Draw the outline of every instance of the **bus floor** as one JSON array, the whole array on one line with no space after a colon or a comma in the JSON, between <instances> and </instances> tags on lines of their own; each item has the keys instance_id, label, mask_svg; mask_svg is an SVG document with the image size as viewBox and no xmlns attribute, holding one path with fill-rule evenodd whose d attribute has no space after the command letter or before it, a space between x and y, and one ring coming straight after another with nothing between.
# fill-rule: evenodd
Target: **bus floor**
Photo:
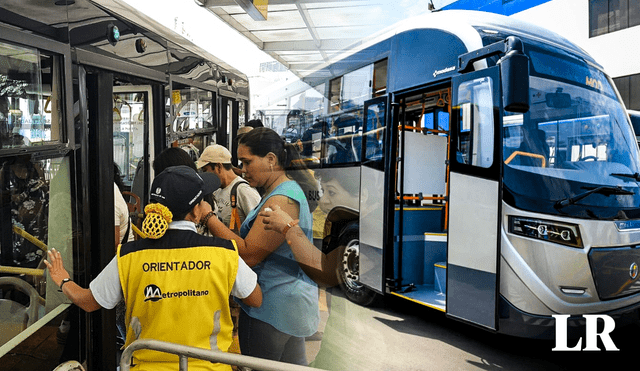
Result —
<instances>
[{"instance_id":1,"label":"bus floor","mask_svg":"<svg viewBox=\"0 0 640 371\"><path fill-rule=\"evenodd\" d=\"M0 370L5 371L29 371L52 370L58 365L65 346L59 342L57 334L60 324L66 313L65 312L39 329L35 333L15 347L2 358L2 363L0 366Z\"/></svg>"}]
</instances>

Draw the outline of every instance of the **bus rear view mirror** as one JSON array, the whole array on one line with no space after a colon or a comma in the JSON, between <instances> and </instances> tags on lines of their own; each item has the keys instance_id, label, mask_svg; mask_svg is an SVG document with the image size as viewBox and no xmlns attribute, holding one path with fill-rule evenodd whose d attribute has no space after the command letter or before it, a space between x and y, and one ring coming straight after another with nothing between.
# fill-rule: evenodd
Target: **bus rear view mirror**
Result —
<instances>
[{"instance_id":1,"label":"bus rear view mirror","mask_svg":"<svg viewBox=\"0 0 640 371\"><path fill-rule=\"evenodd\" d=\"M571 96L567 93L558 92L554 93L548 93L545 95L546 99L546 106L554 108L569 108L571 105Z\"/></svg>"},{"instance_id":2,"label":"bus rear view mirror","mask_svg":"<svg viewBox=\"0 0 640 371\"><path fill-rule=\"evenodd\" d=\"M523 47L521 42L518 38L512 37L508 37L506 41L506 54L499 60L503 94L503 106L505 111L522 113L526 113L529 109L529 59L523 52Z\"/></svg>"}]
</instances>

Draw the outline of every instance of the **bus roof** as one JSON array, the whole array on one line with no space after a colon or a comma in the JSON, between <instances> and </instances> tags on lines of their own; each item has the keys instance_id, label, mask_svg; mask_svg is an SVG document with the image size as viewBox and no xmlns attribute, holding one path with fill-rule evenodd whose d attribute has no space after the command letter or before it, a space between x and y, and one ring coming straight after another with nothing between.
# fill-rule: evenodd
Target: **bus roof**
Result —
<instances>
[{"instance_id":1,"label":"bus roof","mask_svg":"<svg viewBox=\"0 0 640 371\"><path fill-rule=\"evenodd\" d=\"M502 39L510 35L518 36L526 42L542 45L555 50L560 49L598 65L583 49L559 35L541 27L513 18L488 12L457 10L446 10L425 14L404 20L347 49L327 63L319 64L316 70L302 79L313 87L327 80L344 74L389 56L389 91L398 91L414 86L442 79L457 74L458 55L484 47L483 38ZM486 62L482 61L475 66L480 69L486 67Z\"/></svg>"}]
</instances>

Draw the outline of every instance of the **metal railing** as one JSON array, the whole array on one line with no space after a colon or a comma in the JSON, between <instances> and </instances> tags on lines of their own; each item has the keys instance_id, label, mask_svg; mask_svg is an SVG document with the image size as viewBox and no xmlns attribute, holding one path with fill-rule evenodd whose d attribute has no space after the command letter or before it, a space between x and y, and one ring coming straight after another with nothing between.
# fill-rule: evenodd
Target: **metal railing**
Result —
<instances>
[{"instance_id":1,"label":"metal railing","mask_svg":"<svg viewBox=\"0 0 640 371\"><path fill-rule=\"evenodd\" d=\"M188 359L192 358L230 365L246 367L253 369L264 371L305 371L320 370L320 369L286 363L238 354L205 349L149 339L138 339L129 345L124 351L121 357L120 364L120 371L129 371L133 352L138 350L145 349L174 354L179 356L179 370L184 371L188 370Z\"/></svg>"}]
</instances>

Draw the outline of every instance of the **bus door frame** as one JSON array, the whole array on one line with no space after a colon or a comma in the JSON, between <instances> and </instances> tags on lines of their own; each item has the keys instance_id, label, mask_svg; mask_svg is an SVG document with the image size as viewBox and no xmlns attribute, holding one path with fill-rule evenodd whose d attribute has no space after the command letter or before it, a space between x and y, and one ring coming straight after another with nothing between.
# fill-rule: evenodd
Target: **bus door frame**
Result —
<instances>
[{"instance_id":1,"label":"bus door frame","mask_svg":"<svg viewBox=\"0 0 640 371\"><path fill-rule=\"evenodd\" d=\"M450 128L451 134L450 157L449 204L447 247L447 283L446 316L498 331L499 268L501 236L502 170L501 162L502 130L501 124L502 108L500 70L497 66L453 77L452 82L452 110ZM459 118L461 111L458 102L459 88L461 84L473 80L490 78L493 107L493 131L492 162L485 167L462 163L457 157L459 140L461 132ZM473 133L475 128L471 127L468 132Z\"/></svg>"},{"instance_id":2,"label":"bus door frame","mask_svg":"<svg viewBox=\"0 0 640 371\"><path fill-rule=\"evenodd\" d=\"M222 90L220 90L218 95L220 100L219 113L219 120L216 133L216 139L215 143L223 146L232 150L231 147L234 136L238 129L239 123L239 103L235 96L231 96Z\"/></svg>"},{"instance_id":3,"label":"bus door frame","mask_svg":"<svg viewBox=\"0 0 640 371\"><path fill-rule=\"evenodd\" d=\"M389 126L389 96L385 95L366 101L363 109L361 166L360 167L359 240L360 247L359 272L359 282L382 295L384 288L384 270L383 257L384 251L383 247L388 231L380 226L387 225L385 207L386 194L384 190L389 188L385 186L385 159L389 158L387 151L390 133ZM381 159L367 159L367 134L366 127L371 105L383 108L378 111L383 113L382 126L374 129L382 129L382 138L380 151ZM379 136L376 131L375 136Z\"/></svg>"}]
</instances>

